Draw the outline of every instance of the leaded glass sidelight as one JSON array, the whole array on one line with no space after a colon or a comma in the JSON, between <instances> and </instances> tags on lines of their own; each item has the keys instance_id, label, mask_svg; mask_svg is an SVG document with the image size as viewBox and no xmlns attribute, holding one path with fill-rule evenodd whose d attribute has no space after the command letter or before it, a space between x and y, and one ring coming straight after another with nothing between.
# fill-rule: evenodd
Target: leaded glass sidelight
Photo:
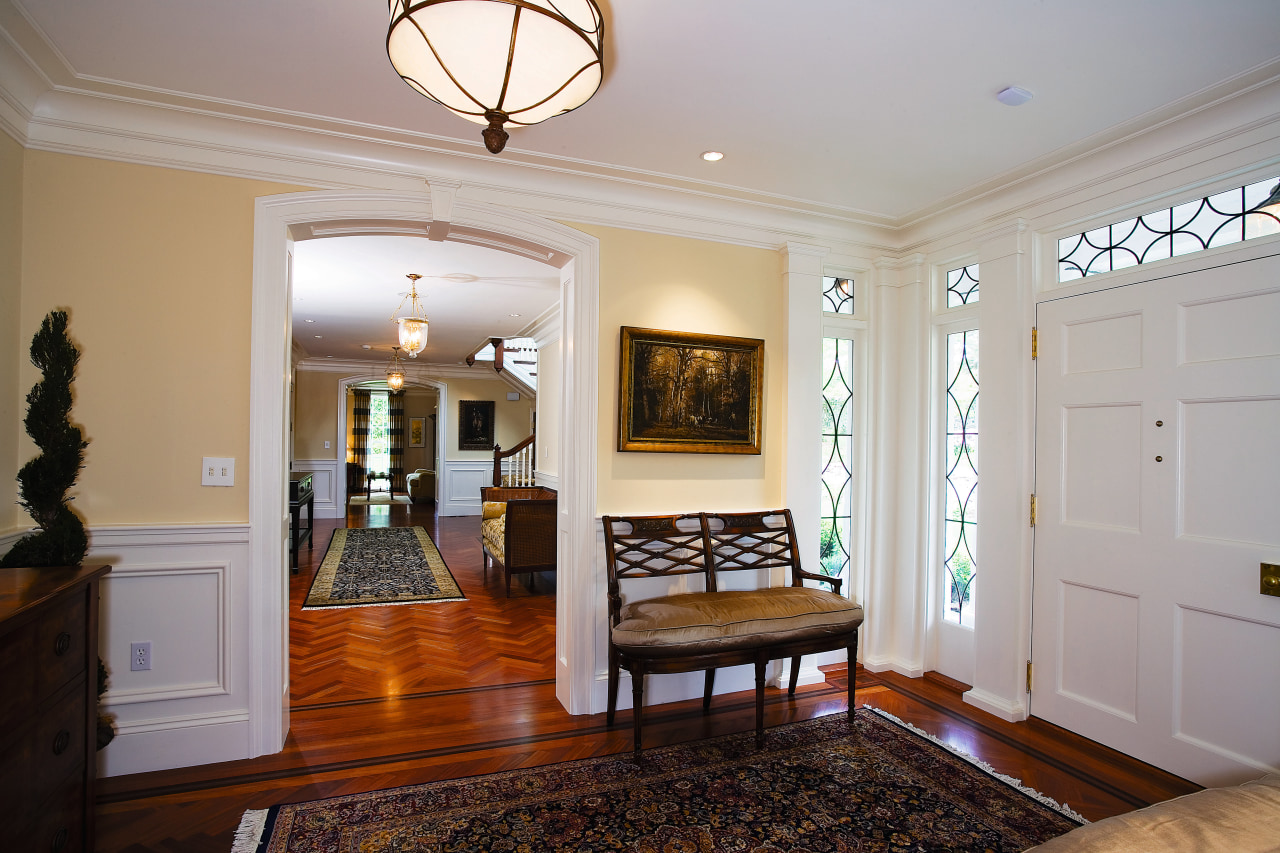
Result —
<instances>
[{"instance_id":1,"label":"leaded glass sidelight","mask_svg":"<svg viewBox=\"0 0 1280 853\"><path fill-rule=\"evenodd\" d=\"M944 617L949 622L972 627L976 573L976 544L978 513L978 459L979 331L971 330L947 335L946 442L943 603Z\"/></svg>"},{"instance_id":2,"label":"leaded glass sidelight","mask_svg":"<svg viewBox=\"0 0 1280 853\"><path fill-rule=\"evenodd\" d=\"M976 303L979 299L979 264L974 264L947 272L947 308L956 307Z\"/></svg>"},{"instance_id":3,"label":"leaded glass sidelight","mask_svg":"<svg viewBox=\"0 0 1280 853\"><path fill-rule=\"evenodd\" d=\"M853 392L853 340L840 338L823 338L821 515L820 566L822 574L834 577L847 577L850 560L852 529L854 399Z\"/></svg>"},{"instance_id":4,"label":"leaded glass sidelight","mask_svg":"<svg viewBox=\"0 0 1280 853\"><path fill-rule=\"evenodd\" d=\"M1255 183L1102 227L1059 240L1059 281L1063 282L1226 245L1280 232L1280 212L1273 208L1261 209L1278 183L1276 178Z\"/></svg>"},{"instance_id":5,"label":"leaded glass sidelight","mask_svg":"<svg viewBox=\"0 0 1280 853\"><path fill-rule=\"evenodd\" d=\"M854 279L823 276L823 312L850 315L854 314Z\"/></svg>"}]
</instances>

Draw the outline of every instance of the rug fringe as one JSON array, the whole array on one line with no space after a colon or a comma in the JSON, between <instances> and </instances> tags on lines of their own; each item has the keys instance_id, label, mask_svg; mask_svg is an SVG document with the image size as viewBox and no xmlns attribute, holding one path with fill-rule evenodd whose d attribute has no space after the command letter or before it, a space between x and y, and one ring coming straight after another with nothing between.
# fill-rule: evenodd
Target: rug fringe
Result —
<instances>
[{"instance_id":1,"label":"rug fringe","mask_svg":"<svg viewBox=\"0 0 1280 853\"><path fill-rule=\"evenodd\" d=\"M977 767L989 775L1013 787L1029 797L1082 824L1090 824L1089 820L1064 803L1059 803L1055 800L1024 784L1020 779L998 772L991 765L955 746L907 722L884 710L863 704L864 709L871 711L936 744Z\"/></svg>"},{"instance_id":2,"label":"rug fringe","mask_svg":"<svg viewBox=\"0 0 1280 853\"><path fill-rule=\"evenodd\" d=\"M262 836L270 809L262 809L260 810L247 810L243 816L239 826L234 835L231 853L256 853L259 849L263 840Z\"/></svg>"}]
</instances>

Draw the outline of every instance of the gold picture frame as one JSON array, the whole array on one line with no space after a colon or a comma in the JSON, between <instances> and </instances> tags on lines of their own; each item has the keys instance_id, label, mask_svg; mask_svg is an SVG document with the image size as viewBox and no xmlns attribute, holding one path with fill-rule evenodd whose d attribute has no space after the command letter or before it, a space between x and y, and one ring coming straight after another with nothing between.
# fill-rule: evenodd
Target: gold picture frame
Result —
<instances>
[{"instance_id":1,"label":"gold picture frame","mask_svg":"<svg viewBox=\"0 0 1280 853\"><path fill-rule=\"evenodd\" d=\"M623 326L620 332L620 364L618 450L642 452L760 454L762 438L763 366L764 340L756 339L648 329Z\"/></svg>"}]
</instances>

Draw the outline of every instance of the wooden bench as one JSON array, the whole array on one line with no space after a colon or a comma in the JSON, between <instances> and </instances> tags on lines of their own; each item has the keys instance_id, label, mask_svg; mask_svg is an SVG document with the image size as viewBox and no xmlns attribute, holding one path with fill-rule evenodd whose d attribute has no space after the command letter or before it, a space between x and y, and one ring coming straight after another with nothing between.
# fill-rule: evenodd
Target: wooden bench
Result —
<instances>
[{"instance_id":1,"label":"wooden bench","mask_svg":"<svg viewBox=\"0 0 1280 853\"><path fill-rule=\"evenodd\" d=\"M848 713L852 720L858 631L863 619L863 607L839 595L842 580L802 570L789 509L743 514L715 513L632 517L604 516L610 621L608 725L614 721L621 668L629 671L632 681L635 756L640 757L645 674L705 671L703 709L709 710L716 667L751 664L755 667L756 740L764 744L764 674L769 660L791 658L792 666L788 694L794 696L801 655L846 648L849 668ZM701 575L700 590L673 592L659 579ZM729 572L759 572L756 589L729 589ZM648 583L651 596L624 603L620 582ZM788 586L767 587L778 569L789 569ZM831 585L831 591L803 586L806 579Z\"/></svg>"},{"instance_id":2,"label":"wooden bench","mask_svg":"<svg viewBox=\"0 0 1280 853\"><path fill-rule=\"evenodd\" d=\"M557 496L554 490L541 487L482 487L482 531L481 540L486 571L491 564L505 572L506 594L510 595L511 578L513 574L555 571L557 556L556 510Z\"/></svg>"}]
</instances>

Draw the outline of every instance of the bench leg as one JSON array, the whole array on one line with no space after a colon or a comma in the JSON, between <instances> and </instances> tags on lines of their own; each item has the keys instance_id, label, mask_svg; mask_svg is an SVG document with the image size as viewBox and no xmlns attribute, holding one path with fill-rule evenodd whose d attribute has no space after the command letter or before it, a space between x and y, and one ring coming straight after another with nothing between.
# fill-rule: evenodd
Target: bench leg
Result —
<instances>
[{"instance_id":1,"label":"bench leg","mask_svg":"<svg viewBox=\"0 0 1280 853\"><path fill-rule=\"evenodd\" d=\"M712 668L705 671L704 678L704 686L703 709L704 714L709 712L715 677L715 669Z\"/></svg>"},{"instance_id":2,"label":"bench leg","mask_svg":"<svg viewBox=\"0 0 1280 853\"><path fill-rule=\"evenodd\" d=\"M757 658L755 662L755 672L756 738L756 749L762 748L764 744L764 697L765 671L768 663L766 659Z\"/></svg>"},{"instance_id":3,"label":"bench leg","mask_svg":"<svg viewBox=\"0 0 1280 853\"><path fill-rule=\"evenodd\" d=\"M858 631L854 629L848 647L848 700L847 719L852 722L855 716L855 675L858 646Z\"/></svg>"},{"instance_id":4,"label":"bench leg","mask_svg":"<svg viewBox=\"0 0 1280 853\"><path fill-rule=\"evenodd\" d=\"M644 670L642 666L633 665L631 672L632 678L633 704L634 757L635 763L639 764L641 760L641 736L643 711Z\"/></svg>"},{"instance_id":5,"label":"bench leg","mask_svg":"<svg viewBox=\"0 0 1280 853\"><path fill-rule=\"evenodd\" d=\"M789 678L788 696L794 697L798 682L798 676L801 660L801 656L796 656L791 659L791 670Z\"/></svg>"},{"instance_id":6,"label":"bench leg","mask_svg":"<svg viewBox=\"0 0 1280 853\"><path fill-rule=\"evenodd\" d=\"M608 701L606 722L608 726L612 726L615 718L620 678L618 653L615 647L610 642L609 651L609 662Z\"/></svg>"}]
</instances>

